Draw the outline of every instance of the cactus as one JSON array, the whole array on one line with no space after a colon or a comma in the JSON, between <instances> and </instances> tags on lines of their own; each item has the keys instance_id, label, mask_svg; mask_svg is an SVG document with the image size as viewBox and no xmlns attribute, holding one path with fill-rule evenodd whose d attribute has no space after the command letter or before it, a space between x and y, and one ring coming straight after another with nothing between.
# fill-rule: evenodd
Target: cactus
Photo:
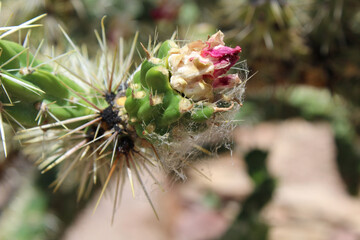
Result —
<instances>
[{"instance_id":1,"label":"cactus","mask_svg":"<svg viewBox=\"0 0 360 240\"><path fill-rule=\"evenodd\" d=\"M126 92L126 98L125 107L129 115L130 120L130 124L134 126L138 135L152 141L152 137L146 137L152 133L163 135L170 132L173 126L185 123L188 124L192 122L204 122L213 117L218 112L227 111L232 108L235 96L225 96L224 91L217 91L220 89L228 89L239 85L241 81L237 75L230 74L224 75L238 60L238 54L241 50L240 47L232 48L224 46L223 37L223 33L219 32L214 35L206 42L198 41L190 43L181 48L173 41L169 40L165 42L160 46L157 57L150 57L143 62L141 66L135 74ZM217 107L220 102L228 106L226 107ZM179 121L184 118L186 121Z\"/></svg>"},{"instance_id":2,"label":"cactus","mask_svg":"<svg viewBox=\"0 0 360 240\"><path fill-rule=\"evenodd\" d=\"M55 67L37 60L37 54L32 55L26 47L0 38L0 78L2 86L1 103L1 111L9 124L15 128L22 127L16 138L24 143L23 152L36 159L42 173L59 167L59 176L54 185L56 190L74 169L78 171L79 198L85 196L88 189L100 179L104 186L99 201L115 171L121 175L128 175L130 183L133 189L132 172L145 192L150 204L154 208L140 177L140 167L153 176L147 165L160 164L166 172L175 171L182 178L181 167L190 163L184 160L196 152L207 152L202 146L218 135L227 139L235 125L229 118L241 105L245 82L241 82L239 74L227 74L239 59L240 47L230 48L223 41L224 36L220 31L212 36L205 42L199 40L187 44L181 48L172 40L165 41L160 47L155 58L157 48L146 50L148 56L130 78L126 79L135 47L136 37L126 60L122 58L121 46L114 56L110 56L105 39L104 23L102 20L103 35L97 69L79 50L63 30L65 36L76 52L68 57L66 65L55 58L50 61L59 64ZM1 120L1 137L6 150L2 117ZM58 68L66 69L65 73L59 73ZM243 73L246 80L247 71ZM67 160L67 164L59 164Z\"/></svg>"},{"instance_id":3,"label":"cactus","mask_svg":"<svg viewBox=\"0 0 360 240\"><path fill-rule=\"evenodd\" d=\"M224 33L231 39L236 42L241 41L244 48L246 48L245 57L252 61L254 68L262 69L257 76L259 79L269 79L274 82L288 77L283 74L288 74L280 67L284 62L296 70L301 69L301 64L293 64L294 57L299 58L306 57L309 53L309 48L304 37L304 33L307 26L309 17L306 10L310 6L309 1L304 1L300 2L296 1L262 0L264 1L254 0L221 0L219 3L219 11L224 20L220 22L220 27L229 30ZM276 78L273 76L281 76Z\"/></svg>"},{"instance_id":4,"label":"cactus","mask_svg":"<svg viewBox=\"0 0 360 240\"><path fill-rule=\"evenodd\" d=\"M171 87L169 79L170 74L168 69L159 63L155 63L150 58L150 61L146 60L142 65L141 70L134 75L133 81L127 91L125 106L130 118L130 123L135 126L138 135L142 137L148 132L155 132L159 134L164 134L168 131L172 124L178 121L186 113L191 109L194 111L189 115L190 119L197 121L203 121L211 117L214 109L210 107L203 109L198 106L196 110L193 106L194 104L191 100L182 96Z\"/></svg>"},{"instance_id":5,"label":"cactus","mask_svg":"<svg viewBox=\"0 0 360 240\"><path fill-rule=\"evenodd\" d=\"M45 123L50 123L88 114L88 109L71 101L75 95L72 91L83 92L82 88L73 81L65 76L59 74L55 74L51 66L47 64L40 63L25 47L13 42L4 40L0 40L0 46L1 52L0 61L1 83L5 94L1 95L0 100L4 103L14 103L14 106L5 107L5 110L20 123L23 127L33 127ZM43 117L38 115L40 113L49 114ZM73 89L70 91L69 88Z\"/></svg>"}]
</instances>

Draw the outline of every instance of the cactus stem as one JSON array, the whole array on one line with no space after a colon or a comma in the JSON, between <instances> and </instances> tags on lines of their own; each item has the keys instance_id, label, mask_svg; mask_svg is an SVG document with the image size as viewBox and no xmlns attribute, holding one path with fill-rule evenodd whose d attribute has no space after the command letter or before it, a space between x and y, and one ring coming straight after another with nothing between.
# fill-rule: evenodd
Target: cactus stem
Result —
<instances>
[{"instance_id":1,"label":"cactus stem","mask_svg":"<svg viewBox=\"0 0 360 240\"><path fill-rule=\"evenodd\" d=\"M53 114L49 111L46 112L51 116L49 117L52 117L55 121L56 122L60 123L63 128L67 130L70 130L64 125L66 124L62 124L60 120Z\"/></svg>"},{"instance_id":2,"label":"cactus stem","mask_svg":"<svg viewBox=\"0 0 360 240\"><path fill-rule=\"evenodd\" d=\"M6 108L0 101L0 125L2 144L7 156L3 119L16 122L5 110L17 118L23 117L20 122L31 128L18 132L17 139L29 144L29 148L24 149L28 154L38 158L38 164L43 174L66 160L71 162L61 170L59 177L54 183L56 191L64 181L72 169L78 166L80 177L78 200L87 194L100 177L103 186L94 210L96 210L113 175L119 171L117 178L117 191L121 189L127 174L133 194L135 198L134 181L138 181L157 218L159 217L142 180L140 174L144 169L160 187L158 182L147 164L154 166L158 163L166 172L172 170L183 176L179 169L189 163L184 161L188 151L194 152L199 151L210 155L212 153L199 145L205 142L212 126L217 124L222 115L217 118L213 112L225 112L235 108L231 96L236 95L239 85L218 81L222 88L228 88L229 99L221 98L221 92L215 89L208 74L203 73L203 65L201 61L193 73L189 69L171 68L168 62L170 52L180 48L172 41L151 48L151 40L147 49L140 43L146 54L146 58L129 78L128 70L131 66L131 58L135 51L137 34L131 47L129 57L124 58L122 38L112 55L107 45L103 18L101 22L101 32L95 32L102 54L98 60L98 69L93 70L93 65L70 38L63 28L59 27L73 50L56 57L52 54L48 62L41 62L36 59L43 42L37 47L35 55L31 55L29 48L31 31L28 32L22 46L9 41L1 40L2 52L0 83L12 106L11 98L18 109ZM173 71L190 75L187 83L189 91L205 91L198 100L190 94L174 89L169 78L175 75ZM221 57L216 57L222 52L202 42L204 56L197 50L198 59L215 57L213 65L217 67L216 79L231 67L219 67ZM222 49L228 51L231 58L228 62L232 66L238 58L240 47L233 49L220 44ZM22 28L29 28L40 16L17 27L7 28L0 38ZM212 96L220 102L226 102L230 107L217 107L213 100ZM61 64L62 58L71 54L68 64ZM58 67L72 77L68 77L54 71ZM192 61L191 53L186 52L187 60ZM170 158L160 158L158 152ZM190 87L193 79L198 83ZM195 130L189 129L187 125L193 125ZM2 96L1 100L7 102L6 96ZM198 133L201 138L201 143L197 141ZM42 152L36 147L43 145ZM55 69L47 63L56 64ZM72 108L64 111L58 108ZM29 95L23 97L23 91ZM215 41L214 37L207 42ZM26 112L27 107L32 110ZM116 195L114 209L117 199Z\"/></svg>"},{"instance_id":3,"label":"cactus stem","mask_svg":"<svg viewBox=\"0 0 360 240\"><path fill-rule=\"evenodd\" d=\"M2 68L11 62L18 57L28 49L29 48L26 48L24 49L20 52L9 59L1 65L0 64L0 69ZM1 50L0 54L2 51L2 48ZM0 55L1 57L1 54Z\"/></svg>"},{"instance_id":4,"label":"cactus stem","mask_svg":"<svg viewBox=\"0 0 360 240\"><path fill-rule=\"evenodd\" d=\"M40 95L40 93L45 93L44 91L40 89L23 82L24 81L21 81L17 79L7 75L0 72L0 80L1 82L1 77L13 82L24 87L30 91L36 93L34 94Z\"/></svg>"},{"instance_id":5,"label":"cactus stem","mask_svg":"<svg viewBox=\"0 0 360 240\"><path fill-rule=\"evenodd\" d=\"M130 88L134 90L137 90L141 88L140 84L136 83L130 83Z\"/></svg>"},{"instance_id":6,"label":"cactus stem","mask_svg":"<svg viewBox=\"0 0 360 240\"><path fill-rule=\"evenodd\" d=\"M10 105L13 105L13 103L4 85L2 83L0 78L0 84L5 93L5 94L9 101Z\"/></svg>"},{"instance_id":7,"label":"cactus stem","mask_svg":"<svg viewBox=\"0 0 360 240\"><path fill-rule=\"evenodd\" d=\"M8 118L6 117L8 117L17 124L20 128L25 129L25 127L18 121L13 117L4 109L3 110L3 106L15 106L12 103L8 104L1 103L1 100L0 102L0 115L2 111L3 114L4 112L4 117L6 118L8 122L10 122ZM14 132L16 131L13 128ZM11 123L10 126L12 127Z\"/></svg>"}]
</instances>

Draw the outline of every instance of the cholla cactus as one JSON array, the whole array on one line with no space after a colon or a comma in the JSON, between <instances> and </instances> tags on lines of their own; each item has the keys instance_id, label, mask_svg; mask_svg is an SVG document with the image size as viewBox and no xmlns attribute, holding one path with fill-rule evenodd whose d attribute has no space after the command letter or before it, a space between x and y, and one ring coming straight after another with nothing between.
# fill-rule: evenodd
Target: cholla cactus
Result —
<instances>
[{"instance_id":1,"label":"cholla cactus","mask_svg":"<svg viewBox=\"0 0 360 240\"><path fill-rule=\"evenodd\" d=\"M172 124L184 117L197 122L201 122L207 120L217 112L230 110L233 107L235 96L225 96L223 92L215 90L232 88L242 82L237 74L230 74L226 75L227 71L239 60L238 54L241 50L239 46L234 49L224 46L223 37L223 33L219 32L214 35L206 42L198 41L190 43L181 48L176 45L174 41L169 40L160 47L158 58L151 57L142 64L140 69L136 73L133 78L130 86L127 91L127 98L125 103L125 107L130 117L130 123L136 126L139 137L149 132L155 132L159 134L163 134L169 131ZM223 108L217 106L215 99L231 105L231 107Z\"/></svg>"},{"instance_id":2,"label":"cholla cactus","mask_svg":"<svg viewBox=\"0 0 360 240\"><path fill-rule=\"evenodd\" d=\"M100 41L101 53L95 62L89 61L86 55L81 53L65 32L65 36L73 48L73 52L49 59L49 63L44 63L37 60L38 49L33 56L29 51L28 38L22 46L2 38L20 27L9 28L4 28L5 33L0 36L0 49L1 112L11 126L21 128L16 137L23 142L25 152L36 159L42 172L46 172L60 164L60 174L54 185L56 190L73 170L76 169L79 185L79 199L83 196L99 178L103 185L102 196L112 176L117 173L118 190L121 190L124 176L128 176L133 190L133 174L141 185L152 207L154 207L141 180L140 169L146 171L157 182L148 166L153 165L161 165L164 170L177 172L181 178L181 168L189 163L189 158L198 151L207 152L201 145L211 142L217 135L229 139L229 133L235 125L231 120L231 116L241 105L243 91L247 73L245 68L244 75L227 73L239 60L240 47L231 48L224 45L222 32L218 32L205 42L201 41L191 42L180 48L173 40L166 41L160 47L156 57L156 48L147 50L148 57L130 76L127 72L130 67L132 55L135 49L136 37L127 58L123 57L123 45L121 41L114 55L110 55L105 39L104 27ZM2 118L0 118L2 143L6 150ZM21 27L31 27L36 18ZM67 58L65 63L61 61L61 57Z\"/></svg>"},{"instance_id":3,"label":"cholla cactus","mask_svg":"<svg viewBox=\"0 0 360 240\"><path fill-rule=\"evenodd\" d=\"M174 41L168 40L161 45L157 57L152 57L151 53L131 79L127 93L125 107L129 115L130 124L134 126L138 135L155 145L164 157L163 165L167 171L175 171L182 177L181 171L182 166L188 164L188 160L184 162L185 158L191 159L195 149L204 144L210 142L220 135L225 139L229 137L229 133L235 125L230 120L233 113L240 107L245 83L240 81L240 74L228 74L229 69L239 60L240 47L232 48L225 46L223 40L223 35L220 31L209 38L206 42L200 41L191 42L180 48ZM242 78L246 78L246 69L245 74Z\"/></svg>"},{"instance_id":4,"label":"cholla cactus","mask_svg":"<svg viewBox=\"0 0 360 240\"><path fill-rule=\"evenodd\" d=\"M297 2L289 0L220 0L220 8L224 20L222 24L226 28L231 29L227 34L238 41L242 41L243 45L247 46L247 50L252 58L261 58L268 57L279 60L288 60L293 58L294 54L304 54L308 51L303 39L301 30L304 26L303 19L307 17L303 10L304 6L308 6L308 1Z\"/></svg>"}]
</instances>

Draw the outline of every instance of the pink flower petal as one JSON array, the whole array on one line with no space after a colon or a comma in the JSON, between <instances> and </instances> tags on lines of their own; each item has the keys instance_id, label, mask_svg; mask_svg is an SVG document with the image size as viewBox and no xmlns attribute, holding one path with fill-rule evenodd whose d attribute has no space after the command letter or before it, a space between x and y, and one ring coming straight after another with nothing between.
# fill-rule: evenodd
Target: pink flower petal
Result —
<instances>
[{"instance_id":1,"label":"pink flower petal","mask_svg":"<svg viewBox=\"0 0 360 240\"><path fill-rule=\"evenodd\" d=\"M222 58L222 57L231 55L234 56L238 55L241 51L241 47L239 46L237 46L234 48L229 47L225 46L218 46L220 47L210 48L207 47L202 50L201 56L206 57L206 56L210 56L214 58Z\"/></svg>"},{"instance_id":2,"label":"pink flower petal","mask_svg":"<svg viewBox=\"0 0 360 240\"><path fill-rule=\"evenodd\" d=\"M213 63L215 67L214 74L213 73L214 78L218 77L224 74L238 61L240 57L238 55L241 51L241 49L238 45L234 48L219 45L213 48L205 47L201 52L201 56L205 58L209 58Z\"/></svg>"}]
</instances>

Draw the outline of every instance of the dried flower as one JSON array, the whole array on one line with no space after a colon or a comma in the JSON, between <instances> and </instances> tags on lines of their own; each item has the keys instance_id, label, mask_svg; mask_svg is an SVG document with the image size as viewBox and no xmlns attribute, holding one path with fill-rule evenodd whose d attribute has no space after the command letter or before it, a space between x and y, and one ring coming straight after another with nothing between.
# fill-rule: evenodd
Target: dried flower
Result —
<instances>
[{"instance_id":1,"label":"dried flower","mask_svg":"<svg viewBox=\"0 0 360 240\"><path fill-rule=\"evenodd\" d=\"M181 48L173 48L170 50L168 60L172 75L170 83L173 88L196 101L207 99L211 102L214 100L213 90L217 88L229 88L233 87L241 82L237 74L226 74L229 70L240 58L238 55L242 49L238 46L234 48L225 46L223 39L224 35L220 30L205 42L199 40L188 44Z\"/></svg>"}]
</instances>

